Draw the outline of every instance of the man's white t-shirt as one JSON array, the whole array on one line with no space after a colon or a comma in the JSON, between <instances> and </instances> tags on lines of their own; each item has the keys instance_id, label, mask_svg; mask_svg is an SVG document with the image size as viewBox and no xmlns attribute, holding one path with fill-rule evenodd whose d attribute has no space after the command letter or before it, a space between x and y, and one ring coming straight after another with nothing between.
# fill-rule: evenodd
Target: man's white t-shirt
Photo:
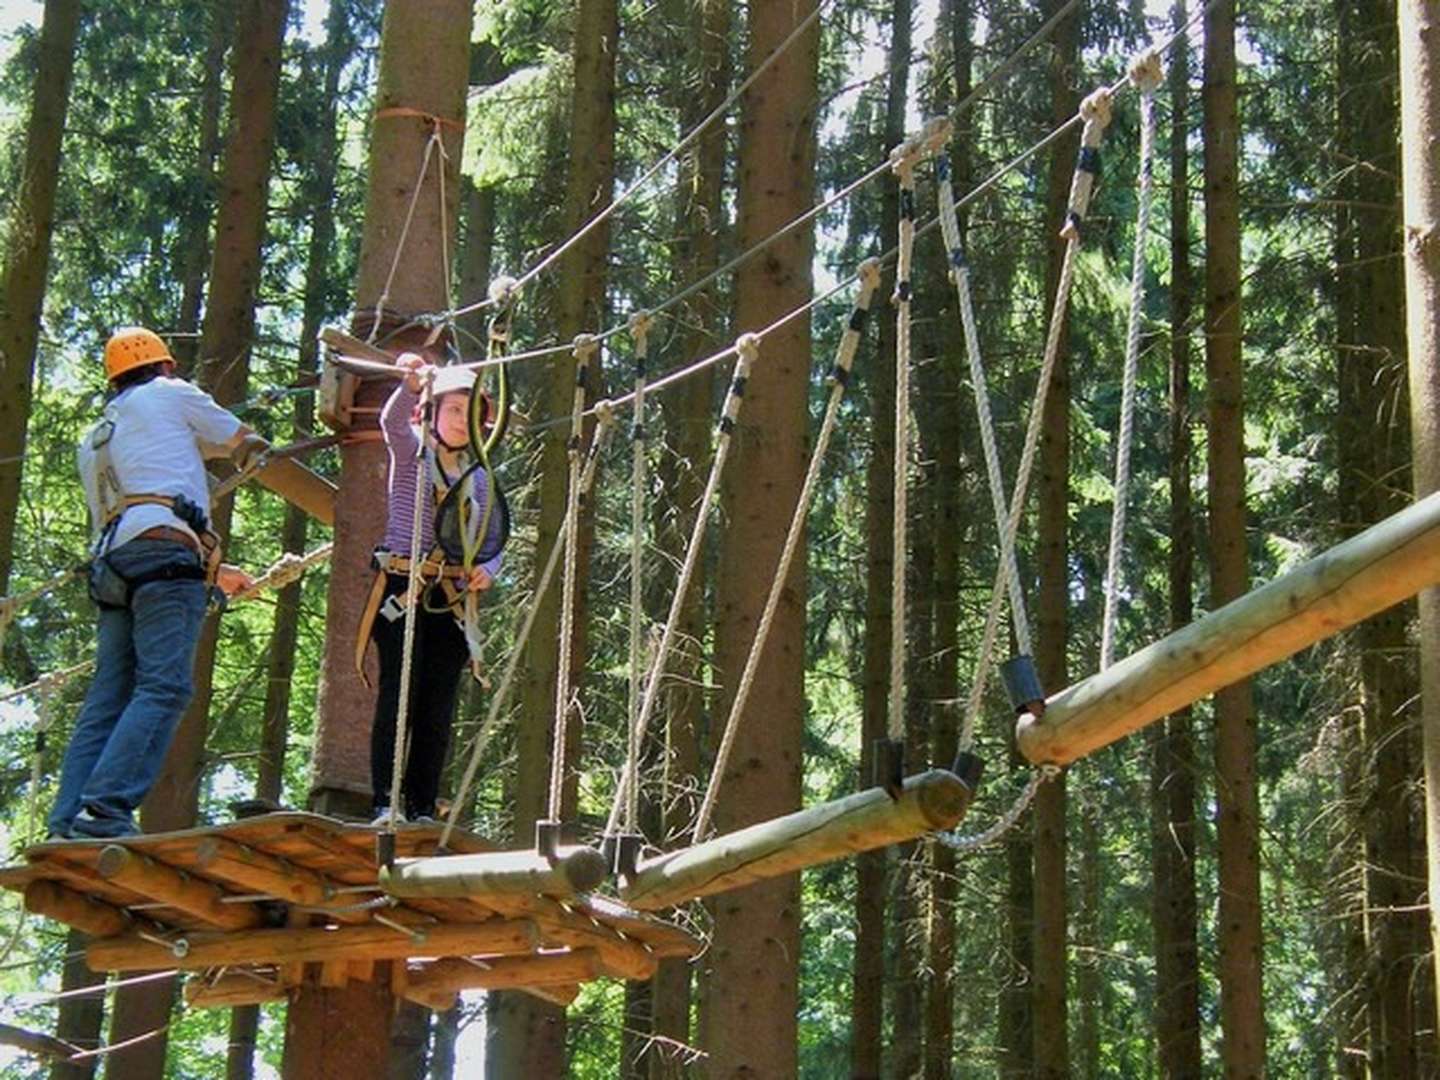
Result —
<instances>
[{"instance_id":1,"label":"man's white t-shirt","mask_svg":"<svg viewBox=\"0 0 1440 1080\"><path fill-rule=\"evenodd\" d=\"M100 501L96 435L114 423L108 445L111 465L124 495L183 495L208 513L209 493L204 457L224 455L224 445L233 439L242 426L240 421L203 391L180 379L161 377L123 390L106 406L105 419L83 439L78 452L79 469L92 521L92 545L100 544L104 512ZM194 536L195 532L164 505L144 504L125 509L104 549L108 551L123 544L140 533L157 526L173 527Z\"/></svg>"}]
</instances>

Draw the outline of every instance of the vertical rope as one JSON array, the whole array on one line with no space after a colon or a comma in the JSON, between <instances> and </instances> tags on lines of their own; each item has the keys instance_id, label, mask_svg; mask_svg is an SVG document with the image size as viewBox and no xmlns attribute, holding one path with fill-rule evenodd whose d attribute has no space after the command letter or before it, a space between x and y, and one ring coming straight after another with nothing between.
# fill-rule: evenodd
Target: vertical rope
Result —
<instances>
[{"instance_id":1,"label":"vertical rope","mask_svg":"<svg viewBox=\"0 0 1440 1080\"><path fill-rule=\"evenodd\" d=\"M487 714L473 740L469 759L437 846L444 848L457 823L461 810L475 777L482 754L498 725L499 717L509 698L517 670L537 617L541 600L552 583L568 538L570 524L565 519L554 538L542 573L515 637L499 682L491 697ZM600 456L614 426L614 414L607 402L599 401L595 407L597 424L580 482L581 497L585 498L592 489Z\"/></svg>"},{"instance_id":2,"label":"vertical rope","mask_svg":"<svg viewBox=\"0 0 1440 1080\"><path fill-rule=\"evenodd\" d=\"M1076 169L1073 176L1068 211L1059 235L1067 240L1046 339L1045 350L1002 543L1013 546L1023 510L1043 418L1045 404L1058 358L1061 333L1065 323L1083 222L1099 165L1099 145L1110 119L1110 91L1103 87L1086 98L1079 110L1084 123ZM1003 563L997 567L979 657L959 741L959 750L966 751L973 745L974 730L983 699L1004 593L1005 567Z\"/></svg>"},{"instance_id":3,"label":"vertical rope","mask_svg":"<svg viewBox=\"0 0 1440 1080\"><path fill-rule=\"evenodd\" d=\"M914 235L914 157L904 154L892 157L892 166L898 178L900 189L899 240L895 288L892 300L896 308L895 403L893 480L892 565L891 598L892 602L887 729L889 738L896 742L904 737L905 658L907 614L908 526L908 478L910 401L911 271Z\"/></svg>"},{"instance_id":4,"label":"vertical rope","mask_svg":"<svg viewBox=\"0 0 1440 1080\"><path fill-rule=\"evenodd\" d=\"M421 191L439 136L439 124L426 144L419 172L414 186L386 280L375 305L374 316L367 340L372 344L377 340L385 306L389 298L390 290L399 267Z\"/></svg>"},{"instance_id":5,"label":"vertical rope","mask_svg":"<svg viewBox=\"0 0 1440 1080\"><path fill-rule=\"evenodd\" d=\"M644 512L644 493L646 478L646 446L644 407L649 334L653 321L648 312L638 312L631 316L629 327L634 340L634 370L632 446L629 662L628 734L625 782L629 795L626 811L626 831L632 834L638 832L638 772L641 749L638 728L641 695L642 639L644 616L643 590Z\"/></svg>"},{"instance_id":6,"label":"vertical rope","mask_svg":"<svg viewBox=\"0 0 1440 1080\"><path fill-rule=\"evenodd\" d=\"M560 618L555 720L548 808L548 818L554 822L560 819L566 759L568 716L571 706L570 670L577 584L581 453L583 422L590 360L599 348L595 335L581 334L575 338L573 352L577 364L572 409L571 432L567 446L569 464L568 495L564 526L567 536L565 547Z\"/></svg>"},{"instance_id":7,"label":"vertical rope","mask_svg":"<svg viewBox=\"0 0 1440 1080\"><path fill-rule=\"evenodd\" d=\"M635 738L642 741L657 703L660 683L695 572L707 522L707 512L712 502L729 453L734 429L743 400L750 369L758 356L759 337L748 333L740 336L736 343L737 360L728 394L718 426L718 436L710 473L698 504L695 520L664 628L644 682L644 693ZM607 835L614 833L628 797L628 776L622 773L605 830Z\"/></svg>"},{"instance_id":8,"label":"vertical rope","mask_svg":"<svg viewBox=\"0 0 1440 1080\"><path fill-rule=\"evenodd\" d=\"M1007 497L999 459L987 380L982 358L970 284L969 266L960 232L948 159L942 156L937 161L937 185L941 228L950 261L950 277L956 289L962 324L998 539L1001 545L1000 556L1007 575L1011 613L1018 649L1023 655L1032 653L1031 637L1014 543L1006 544Z\"/></svg>"},{"instance_id":9,"label":"vertical rope","mask_svg":"<svg viewBox=\"0 0 1440 1080\"><path fill-rule=\"evenodd\" d=\"M426 452L430 437L434 370L432 366L422 377L421 402L421 433L416 456L415 498L412 512L410 558L406 595L400 680L401 685L397 708L395 739L392 763L392 777L387 828L393 832L400 813L400 794L405 762L408 752L408 720L410 706L414 645L420 605L421 563L421 533L422 513L430 492L430 480Z\"/></svg>"},{"instance_id":10,"label":"vertical rope","mask_svg":"<svg viewBox=\"0 0 1440 1080\"><path fill-rule=\"evenodd\" d=\"M1122 400L1117 444L1113 506L1107 568L1104 584L1105 601L1099 669L1106 670L1113 662L1121 578L1121 553L1124 541L1129 494L1130 469L1145 284L1145 244L1148 233L1152 197L1155 126L1155 94L1164 77L1158 54L1148 51L1141 54L1131 66L1129 77L1140 93L1141 129L1138 205L1132 265L1130 304L1122 385Z\"/></svg>"},{"instance_id":11,"label":"vertical rope","mask_svg":"<svg viewBox=\"0 0 1440 1080\"><path fill-rule=\"evenodd\" d=\"M859 268L860 287L828 377L830 392L826 410L763 611L738 684L693 833L693 843L704 839L748 698L801 537L823 461L835 424L872 299L880 284L879 260L867 259Z\"/></svg>"}]
</instances>

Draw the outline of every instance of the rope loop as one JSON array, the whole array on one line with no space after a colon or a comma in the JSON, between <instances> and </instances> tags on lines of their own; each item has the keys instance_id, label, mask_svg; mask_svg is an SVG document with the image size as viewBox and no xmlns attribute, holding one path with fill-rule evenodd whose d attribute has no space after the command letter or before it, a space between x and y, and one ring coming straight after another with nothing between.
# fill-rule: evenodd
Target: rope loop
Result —
<instances>
[{"instance_id":1,"label":"rope loop","mask_svg":"<svg viewBox=\"0 0 1440 1080\"><path fill-rule=\"evenodd\" d=\"M761 338L757 333L747 332L736 338L735 348L741 363L747 368L752 365L758 358Z\"/></svg>"},{"instance_id":2,"label":"rope loop","mask_svg":"<svg viewBox=\"0 0 1440 1080\"><path fill-rule=\"evenodd\" d=\"M1079 108L1079 113L1086 126L1087 136L1092 125L1096 125L1101 130L1109 126L1112 118L1112 108L1113 96L1109 87L1100 87L1085 98ZM1089 146L1090 139L1081 138Z\"/></svg>"},{"instance_id":3,"label":"rope loop","mask_svg":"<svg viewBox=\"0 0 1440 1080\"><path fill-rule=\"evenodd\" d=\"M613 402L609 399L600 399L593 404L590 410L600 425L608 425L615 423L616 411Z\"/></svg>"},{"instance_id":4,"label":"rope loop","mask_svg":"<svg viewBox=\"0 0 1440 1080\"><path fill-rule=\"evenodd\" d=\"M590 333L580 333L573 339L572 354L578 364L584 364L598 352L599 344L597 335Z\"/></svg>"},{"instance_id":5,"label":"rope loop","mask_svg":"<svg viewBox=\"0 0 1440 1080\"><path fill-rule=\"evenodd\" d=\"M648 336L654 324L654 315L648 310L640 310L630 316L628 322L628 328L631 335L635 338L637 352L644 352L648 343Z\"/></svg>"},{"instance_id":6,"label":"rope loop","mask_svg":"<svg viewBox=\"0 0 1440 1080\"><path fill-rule=\"evenodd\" d=\"M1159 52L1152 47L1140 52L1131 63L1128 73L1129 82L1142 94L1154 94L1164 82L1164 71Z\"/></svg>"},{"instance_id":7,"label":"rope loop","mask_svg":"<svg viewBox=\"0 0 1440 1080\"><path fill-rule=\"evenodd\" d=\"M881 264L878 258L870 257L861 262L857 270L857 275L862 289L873 291L879 288L881 281Z\"/></svg>"}]
</instances>

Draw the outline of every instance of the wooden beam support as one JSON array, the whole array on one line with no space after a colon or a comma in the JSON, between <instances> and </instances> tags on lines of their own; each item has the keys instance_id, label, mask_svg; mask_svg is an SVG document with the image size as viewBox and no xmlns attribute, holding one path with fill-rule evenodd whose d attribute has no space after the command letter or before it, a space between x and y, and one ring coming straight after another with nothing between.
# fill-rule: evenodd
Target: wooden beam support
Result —
<instances>
[{"instance_id":1,"label":"wooden beam support","mask_svg":"<svg viewBox=\"0 0 1440 1080\"><path fill-rule=\"evenodd\" d=\"M407 996L422 996L476 989L505 990L546 985L581 983L595 980L606 974L598 954L592 948L523 956L500 957L477 964L461 958L446 958L409 969Z\"/></svg>"},{"instance_id":2,"label":"wooden beam support","mask_svg":"<svg viewBox=\"0 0 1440 1080\"><path fill-rule=\"evenodd\" d=\"M286 999L287 993L285 985L276 978L272 979L243 972L226 973L212 983L193 977L186 980L183 993L186 1004L197 1008L214 1007L230 1007L262 1004Z\"/></svg>"},{"instance_id":3,"label":"wooden beam support","mask_svg":"<svg viewBox=\"0 0 1440 1080\"><path fill-rule=\"evenodd\" d=\"M78 929L96 937L110 937L132 929L133 918L123 910L92 898L52 880L39 879L31 882L24 891L24 906L28 911Z\"/></svg>"},{"instance_id":4,"label":"wooden beam support","mask_svg":"<svg viewBox=\"0 0 1440 1080\"><path fill-rule=\"evenodd\" d=\"M540 930L530 920L497 920L475 924L437 924L419 930L420 940L387 926L257 930L236 934L196 933L188 937L181 956L177 950L129 935L92 942L87 951L87 964L95 971L133 971L162 970L173 967L192 970L235 964L324 962L330 960L390 960L421 956L451 956L485 954L528 954L541 945Z\"/></svg>"},{"instance_id":5,"label":"wooden beam support","mask_svg":"<svg viewBox=\"0 0 1440 1080\"><path fill-rule=\"evenodd\" d=\"M252 928L262 923L262 913L253 903L221 903L223 892L211 883L198 879L133 849L113 843L102 849L96 867L100 876L109 882L163 903L221 929L234 931Z\"/></svg>"},{"instance_id":6,"label":"wooden beam support","mask_svg":"<svg viewBox=\"0 0 1440 1080\"><path fill-rule=\"evenodd\" d=\"M579 995L579 984L573 984L567 985L555 984L553 985L529 986L516 988L521 992L561 1008L566 1008L574 1002Z\"/></svg>"},{"instance_id":7,"label":"wooden beam support","mask_svg":"<svg viewBox=\"0 0 1440 1080\"><path fill-rule=\"evenodd\" d=\"M326 905L334 902L333 889L322 875L219 835L211 835L202 839L195 849L194 866L210 876L224 879L250 892L266 894L287 902L309 905Z\"/></svg>"},{"instance_id":8,"label":"wooden beam support","mask_svg":"<svg viewBox=\"0 0 1440 1080\"><path fill-rule=\"evenodd\" d=\"M602 974L621 979L643 981L652 977L658 967L658 957L640 941L631 939L588 916L578 913L570 913L563 919L537 918L543 942L549 946L564 946L573 951L593 952L598 958Z\"/></svg>"},{"instance_id":9,"label":"wooden beam support","mask_svg":"<svg viewBox=\"0 0 1440 1080\"><path fill-rule=\"evenodd\" d=\"M967 811L973 792L957 775L937 768L907 779L901 797L896 801L878 787L803 810L643 862L621 890L622 899L637 909L655 910L782 875L856 853L914 839L931 831L953 828Z\"/></svg>"},{"instance_id":10,"label":"wooden beam support","mask_svg":"<svg viewBox=\"0 0 1440 1080\"><path fill-rule=\"evenodd\" d=\"M566 897L591 890L603 882L608 872L605 858L598 850L583 846L560 849L553 863L537 853L528 851L499 852L427 857L397 860L392 867L380 869L379 884L391 895L405 897L466 897L485 905L488 896L538 895Z\"/></svg>"},{"instance_id":11,"label":"wooden beam support","mask_svg":"<svg viewBox=\"0 0 1440 1080\"><path fill-rule=\"evenodd\" d=\"M1043 717L1023 716L1016 731L1020 749L1032 763L1067 764L1387 608L1440 581L1440 495L1433 494L1298 567L1049 699Z\"/></svg>"},{"instance_id":12,"label":"wooden beam support","mask_svg":"<svg viewBox=\"0 0 1440 1080\"><path fill-rule=\"evenodd\" d=\"M254 475L254 479L264 487L280 496L326 526L334 527L336 489L333 483L297 461L284 457L273 457Z\"/></svg>"}]
</instances>

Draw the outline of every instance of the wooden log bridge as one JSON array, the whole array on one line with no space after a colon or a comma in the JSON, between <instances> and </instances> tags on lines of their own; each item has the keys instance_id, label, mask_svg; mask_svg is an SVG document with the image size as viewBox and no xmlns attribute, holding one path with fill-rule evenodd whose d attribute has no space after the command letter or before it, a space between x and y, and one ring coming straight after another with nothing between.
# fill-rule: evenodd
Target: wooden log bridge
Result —
<instances>
[{"instance_id":1,"label":"wooden log bridge","mask_svg":"<svg viewBox=\"0 0 1440 1080\"><path fill-rule=\"evenodd\" d=\"M907 778L900 798L894 801L883 789L875 788L810 808L642 862L620 892L627 904L639 910L655 910L831 861L852 854L911 840L933 831L953 828L963 817L975 792L971 785L949 771L936 769Z\"/></svg>"},{"instance_id":2,"label":"wooden log bridge","mask_svg":"<svg viewBox=\"0 0 1440 1080\"><path fill-rule=\"evenodd\" d=\"M86 960L94 970L143 971L178 969L190 973L185 999L195 1006L220 1006L281 1000L305 983L342 987L353 981L387 980L395 993L434 1008L448 1008L460 989L516 988L554 1003L573 1000L581 983L595 978L648 979L662 957L696 957L704 943L676 926L586 891L604 877L604 859L592 849L566 849L554 868L533 854L500 852L464 829L452 832L447 845L457 854L437 857L440 826L405 826L396 835L398 881L411 889L404 897L384 894L375 857L376 829L308 813L273 813L222 825L106 842L82 840L50 842L28 848L24 864L0 869L0 886L23 892L26 909L91 934ZM435 886L427 871L438 864L470 890L462 895Z\"/></svg>"},{"instance_id":3,"label":"wooden log bridge","mask_svg":"<svg viewBox=\"0 0 1440 1080\"><path fill-rule=\"evenodd\" d=\"M1200 699L1382 611L1440 581L1440 495L1432 495L1093 676L1055 694L1047 702L1043 717L1023 716L1016 734L1021 751L1032 763L1068 764Z\"/></svg>"}]
</instances>

